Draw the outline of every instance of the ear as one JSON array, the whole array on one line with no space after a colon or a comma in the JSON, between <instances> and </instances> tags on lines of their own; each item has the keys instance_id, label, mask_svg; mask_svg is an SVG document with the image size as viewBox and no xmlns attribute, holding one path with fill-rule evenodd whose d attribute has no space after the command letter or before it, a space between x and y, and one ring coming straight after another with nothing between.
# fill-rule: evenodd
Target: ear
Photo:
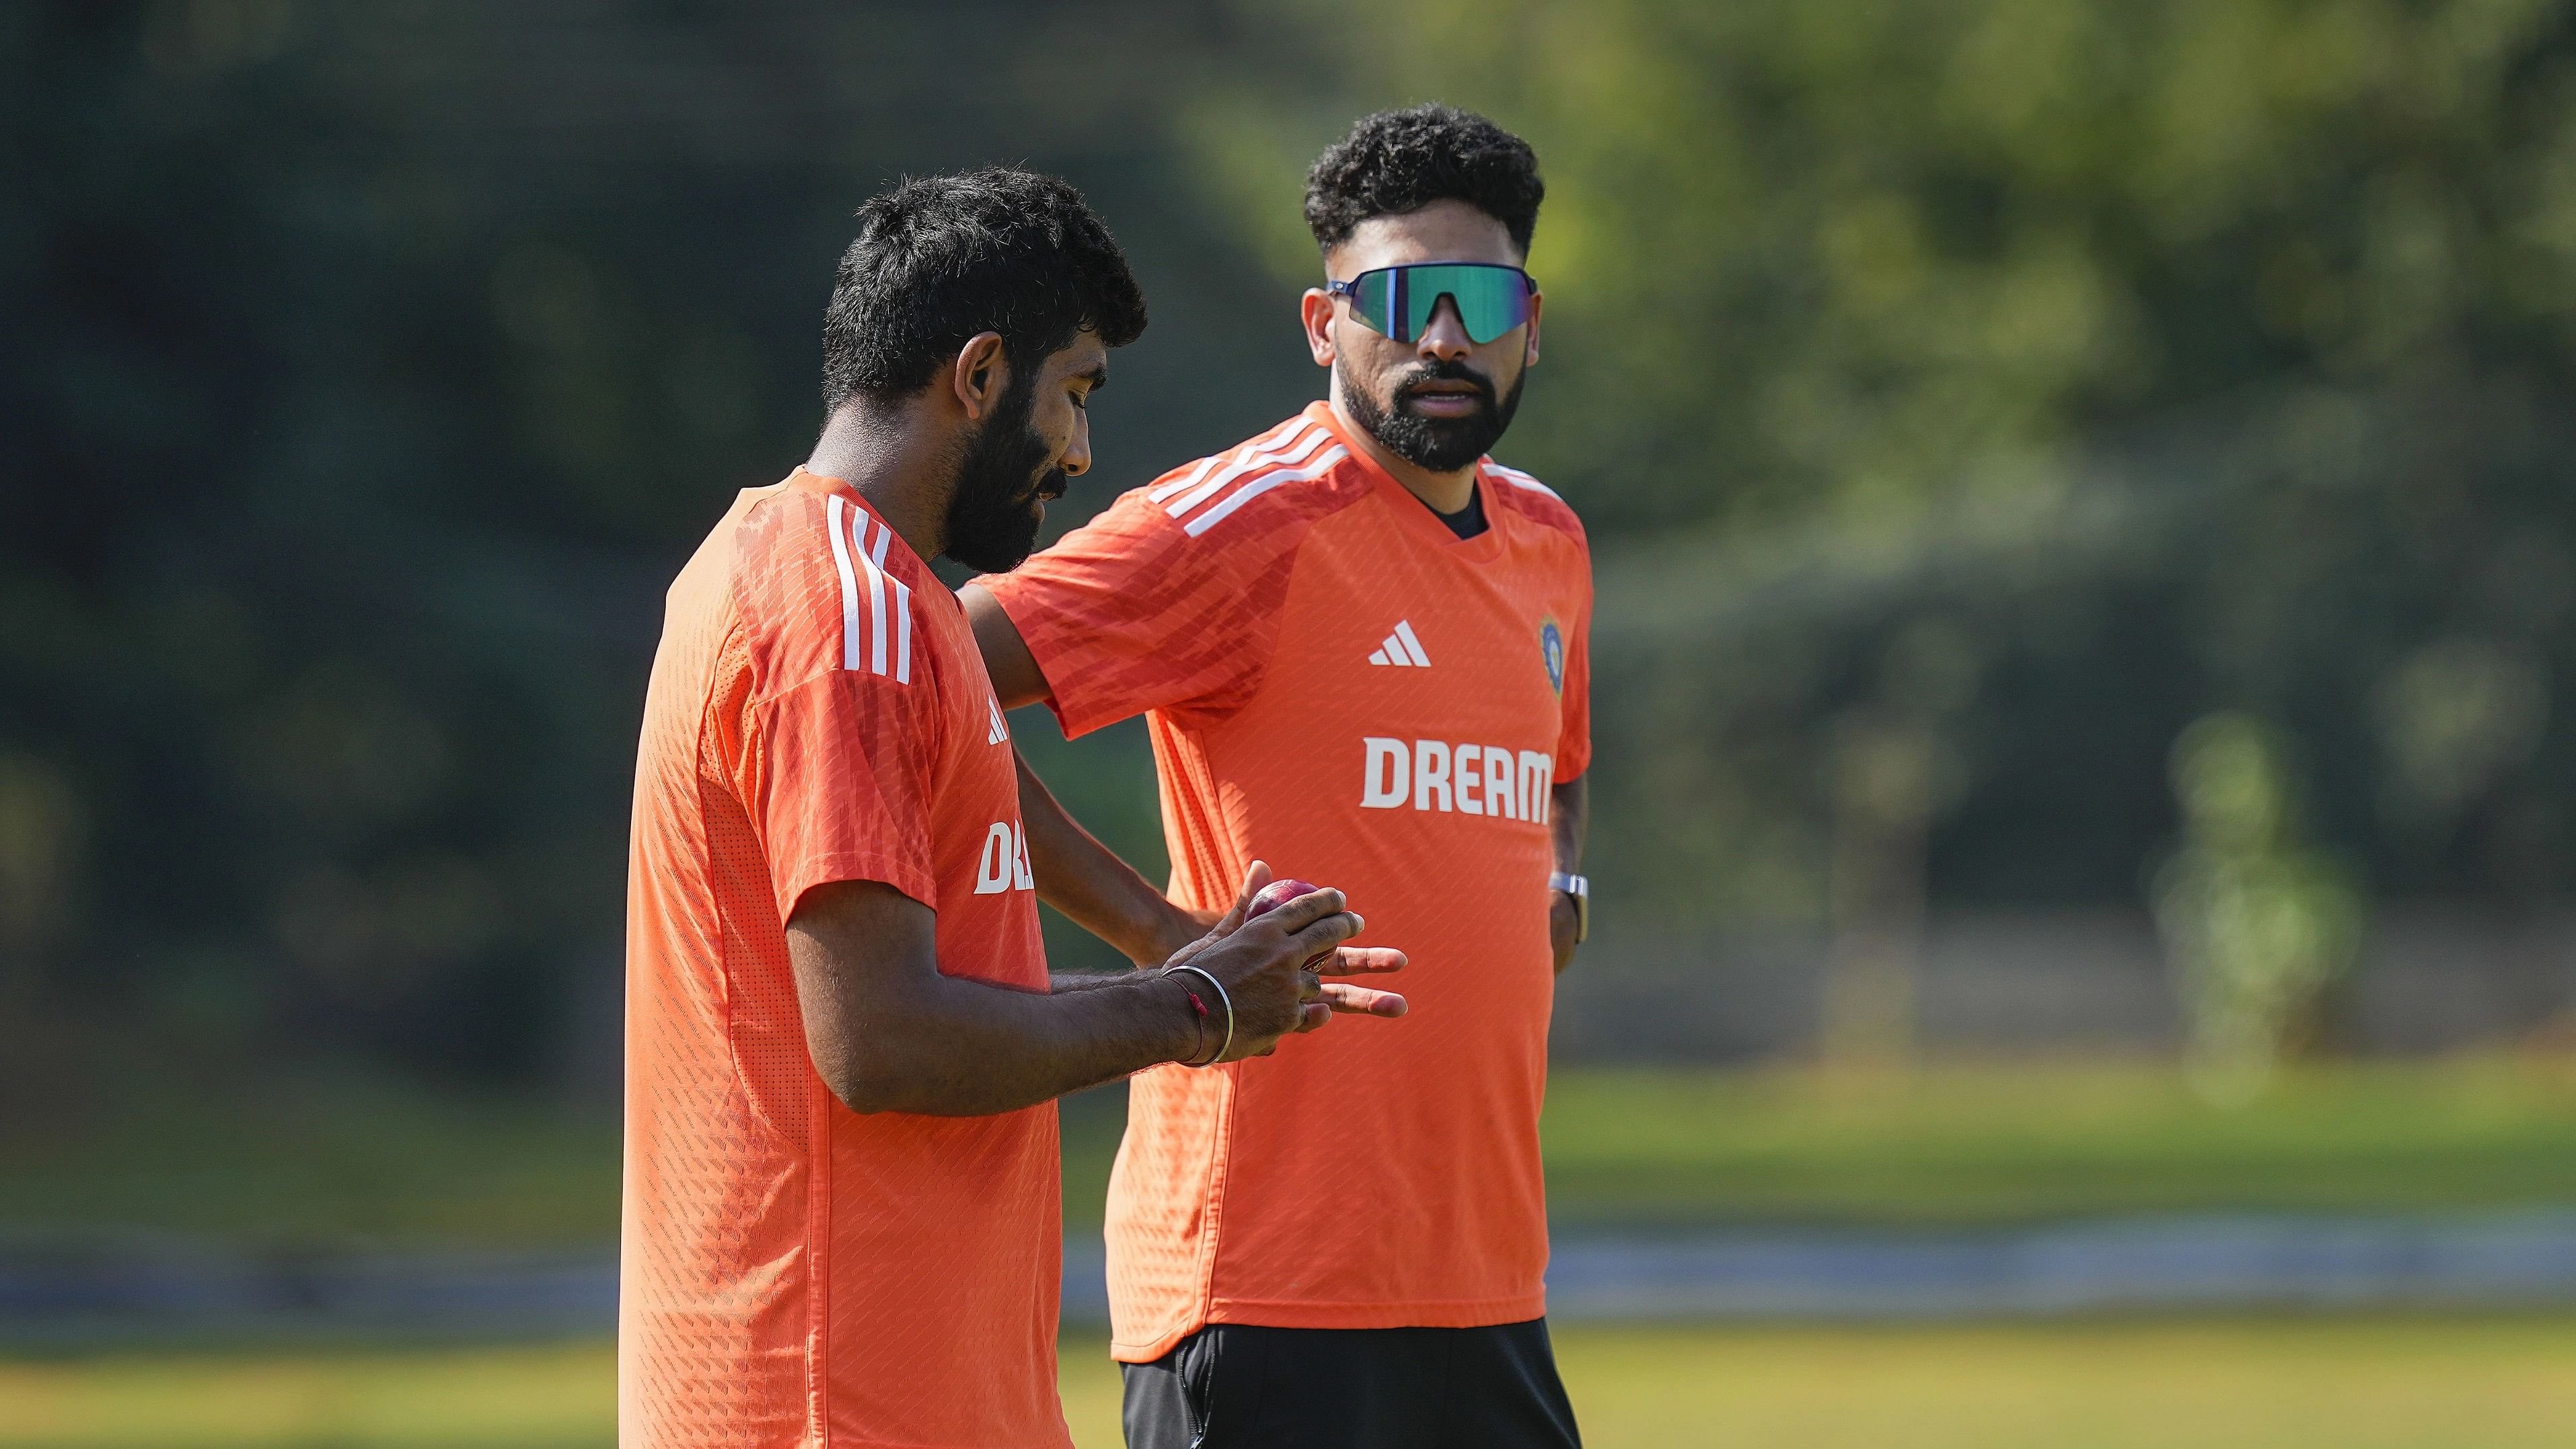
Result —
<instances>
[{"instance_id":1,"label":"ear","mask_svg":"<svg viewBox=\"0 0 2576 1449\"><path fill-rule=\"evenodd\" d=\"M1543 293L1533 293L1530 300L1530 313L1526 323L1525 352L1524 366L1536 365L1540 356L1540 321L1544 298Z\"/></svg>"},{"instance_id":2,"label":"ear","mask_svg":"<svg viewBox=\"0 0 2576 1449\"><path fill-rule=\"evenodd\" d=\"M1336 355L1332 332L1337 310L1332 296L1319 288L1310 288L1301 296L1301 318L1313 361L1319 366L1328 368L1333 365Z\"/></svg>"},{"instance_id":3,"label":"ear","mask_svg":"<svg viewBox=\"0 0 2576 1449\"><path fill-rule=\"evenodd\" d=\"M951 385L956 398L969 419L980 421L996 406L1008 387L1010 378L1002 341L998 333L987 331L970 338L960 350L951 368Z\"/></svg>"}]
</instances>

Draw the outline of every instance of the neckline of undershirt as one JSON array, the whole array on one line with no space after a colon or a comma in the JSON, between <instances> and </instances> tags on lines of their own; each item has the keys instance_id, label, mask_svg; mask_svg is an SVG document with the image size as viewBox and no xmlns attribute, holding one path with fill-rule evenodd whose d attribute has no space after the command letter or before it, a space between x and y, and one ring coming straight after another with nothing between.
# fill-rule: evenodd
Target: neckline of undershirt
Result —
<instances>
[{"instance_id":1,"label":"neckline of undershirt","mask_svg":"<svg viewBox=\"0 0 2576 1449\"><path fill-rule=\"evenodd\" d=\"M1485 532L1490 526L1483 505L1481 489L1471 487L1468 505L1453 513L1432 509L1433 514L1461 541L1471 540Z\"/></svg>"},{"instance_id":2,"label":"neckline of undershirt","mask_svg":"<svg viewBox=\"0 0 2576 1449\"><path fill-rule=\"evenodd\" d=\"M1494 504L1485 497L1492 484L1482 463L1474 470L1474 501L1469 508L1484 515L1486 527L1462 538L1445 518L1374 462L1364 450L1350 439L1326 400L1311 404L1307 414L1328 429L1345 446L1347 465L1358 468L1385 498L1399 528L1461 563L1480 564L1500 558L1500 528L1496 521Z\"/></svg>"}]
</instances>

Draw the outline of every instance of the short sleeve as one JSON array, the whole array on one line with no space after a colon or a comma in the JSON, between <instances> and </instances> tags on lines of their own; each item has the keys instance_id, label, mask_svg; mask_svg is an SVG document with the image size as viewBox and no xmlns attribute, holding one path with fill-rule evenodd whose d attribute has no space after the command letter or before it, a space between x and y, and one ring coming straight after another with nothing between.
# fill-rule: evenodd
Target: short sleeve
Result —
<instances>
[{"instance_id":1,"label":"short sleeve","mask_svg":"<svg viewBox=\"0 0 2576 1449\"><path fill-rule=\"evenodd\" d=\"M935 692L863 670L833 669L750 707L745 717L738 787L763 843L782 922L789 918L804 893L818 885L845 880L878 880L935 909L937 905L930 825L937 735Z\"/></svg>"},{"instance_id":2,"label":"short sleeve","mask_svg":"<svg viewBox=\"0 0 2576 1449\"><path fill-rule=\"evenodd\" d=\"M1575 621L1566 642L1560 707L1560 729L1552 779L1561 782L1578 779L1588 767L1591 751L1589 728L1589 609Z\"/></svg>"},{"instance_id":3,"label":"short sleeve","mask_svg":"<svg viewBox=\"0 0 2576 1449\"><path fill-rule=\"evenodd\" d=\"M1271 526L1229 528L1220 536L1191 536L1140 488L1123 496L1101 515L1011 573L977 580L1002 604L1047 679L1052 707L1067 736L1077 736L1151 709L1222 717L1252 699L1276 645L1279 616L1303 520L1281 519Z\"/></svg>"}]
</instances>

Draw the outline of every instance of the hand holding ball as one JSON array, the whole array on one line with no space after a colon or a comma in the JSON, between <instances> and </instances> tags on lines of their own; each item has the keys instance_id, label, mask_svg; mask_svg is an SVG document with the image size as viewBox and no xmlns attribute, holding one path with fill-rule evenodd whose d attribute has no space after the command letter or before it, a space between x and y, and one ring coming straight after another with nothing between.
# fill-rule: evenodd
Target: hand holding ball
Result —
<instances>
[{"instance_id":1,"label":"hand holding ball","mask_svg":"<svg viewBox=\"0 0 2576 1449\"><path fill-rule=\"evenodd\" d=\"M1320 888L1306 881L1294 879L1282 879L1273 882L1258 892L1250 902L1246 915L1247 920L1261 916L1298 897L1315 892Z\"/></svg>"},{"instance_id":2,"label":"hand holding ball","mask_svg":"<svg viewBox=\"0 0 2576 1449\"><path fill-rule=\"evenodd\" d=\"M1249 904L1245 918L1247 922L1302 896L1316 892L1321 888L1306 881L1290 878L1274 881L1257 893ZM1319 953L1305 962L1300 969L1317 972L1320 965L1335 953L1330 950Z\"/></svg>"},{"instance_id":3,"label":"hand holding ball","mask_svg":"<svg viewBox=\"0 0 2576 1449\"><path fill-rule=\"evenodd\" d=\"M1229 1033L1215 1060L1269 1055L1284 1034L1317 1030L1339 1012L1389 1018L1406 1014L1406 998L1396 993L1317 977L1394 972L1406 966L1404 952L1391 948L1341 945L1363 922L1346 908L1327 913L1326 906L1340 905L1337 892L1294 878L1265 882L1220 921L1235 923L1231 931L1203 936L1175 958L1167 970L1197 971L1230 994L1225 1003ZM1280 934L1252 930L1254 921L1294 902L1310 902L1271 925ZM1267 864L1254 862L1246 887L1268 876ZM1233 1033L1236 1009L1243 1009L1244 1034L1239 1040ZM1302 952L1312 952L1292 973L1280 969ZM1275 1015L1283 1006L1292 1014L1283 1027Z\"/></svg>"}]
</instances>

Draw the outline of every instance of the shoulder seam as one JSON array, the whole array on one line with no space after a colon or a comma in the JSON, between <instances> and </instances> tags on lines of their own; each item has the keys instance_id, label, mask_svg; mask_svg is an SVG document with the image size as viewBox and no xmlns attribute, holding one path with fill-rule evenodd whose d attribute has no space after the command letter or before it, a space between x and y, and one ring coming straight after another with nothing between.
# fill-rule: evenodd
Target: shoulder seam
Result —
<instances>
[{"instance_id":1,"label":"shoulder seam","mask_svg":"<svg viewBox=\"0 0 2576 1449\"><path fill-rule=\"evenodd\" d=\"M1347 458L1348 450L1336 442L1301 467L1292 468L1282 464L1249 478L1182 525L1184 533L1194 538L1201 536L1257 497L1287 483L1309 481L1322 476Z\"/></svg>"},{"instance_id":2,"label":"shoulder seam","mask_svg":"<svg viewBox=\"0 0 2576 1449\"><path fill-rule=\"evenodd\" d=\"M1146 490L1146 499L1162 504L1162 511L1178 520L1203 504L1214 504L1203 517L1225 517L1215 510L1235 511L1225 506L1269 472L1304 462L1332 439L1332 431L1300 413L1264 435L1200 461L1186 474ZM1190 535L1199 535L1198 520L1189 520ZM1335 445L1326 452L1335 458L1343 452Z\"/></svg>"},{"instance_id":3,"label":"shoulder seam","mask_svg":"<svg viewBox=\"0 0 2576 1449\"><path fill-rule=\"evenodd\" d=\"M1581 517L1563 497L1528 473L1496 463L1487 458L1484 466L1495 479L1511 485L1513 492L1498 494L1498 498L1517 502L1516 511L1540 526L1565 534L1580 544L1586 539Z\"/></svg>"},{"instance_id":4,"label":"shoulder seam","mask_svg":"<svg viewBox=\"0 0 2576 1449\"><path fill-rule=\"evenodd\" d=\"M892 537L891 526L862 508L853 508L836 492L827 497L826 527L840 590L843 669L893 677L896 683L909 684L912 678L913 628L910 586L884 565ZM863 597L868 624L864 651L859 630ZM844 514L853 515L845 525Z\"/></svg>"},{"instance_id":5,"label":"shoulder seam","mask_svg":"<svg viewBox=\"0 0 2576 1449\"><path fill-rule=\"evenodd\" d=\"M1528 473L1493 462L1489 459L1486 466L1499 477L1521 488L1538 493L1561 504L1565 502L1561 495Z\"/></svg>"},{"instance_id":6,"label":"shoulder seam","mask_svg":"<svg viewBox=\"0 0 2576 1449\"><path fill-rule=\"evenodd\" d=\"M1281 453L1301 442L1313 425L1303 414L1230 449L1202 458L1175 477L1147 485L1146 496L1157 503L1169 504L1176 496L1199 492L1205 479L1230 462L1250 465L1269 455ZM1166 509L1176 517L1191 505L1185 503ZM1206 491L1211 491L1225 480L1206 484Z\"/></svg>"}]
</instances>

